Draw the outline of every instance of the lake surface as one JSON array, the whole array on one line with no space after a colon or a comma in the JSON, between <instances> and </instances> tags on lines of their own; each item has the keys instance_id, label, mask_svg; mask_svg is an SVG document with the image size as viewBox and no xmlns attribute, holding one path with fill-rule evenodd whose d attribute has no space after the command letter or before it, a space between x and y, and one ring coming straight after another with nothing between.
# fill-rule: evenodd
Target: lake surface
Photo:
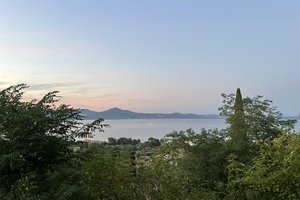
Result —
<instances>
[{"instance_id":1,"label":"lake surface","mask_svg":"<svg viewBox=\"0 0 300 200\"><path fill-rule=\"evenodd\" d=\"M185 130L191 128L197 133L203 128L208 129L213 129L215 128L222 129L226 127L225 120L223 119L129 119L127 120L106 120L105 123L110 124L111 127L105 129L105 132L96 133L92 140L107 141L107 138L112 137L117 138L124 137L136 139L140 139L142 141L146 141L150 137L161 139L167 134L176 131ZM295 129L300 131L300 123L297 122ZM91 122L89 119L84 122Z\"/></svg>"}]
</instances>

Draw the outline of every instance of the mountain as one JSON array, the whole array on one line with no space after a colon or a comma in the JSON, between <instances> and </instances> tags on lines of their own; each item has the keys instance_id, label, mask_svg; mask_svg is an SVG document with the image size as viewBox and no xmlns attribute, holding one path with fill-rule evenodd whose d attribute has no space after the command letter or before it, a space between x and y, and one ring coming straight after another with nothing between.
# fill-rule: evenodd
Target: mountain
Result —
<instances>
[{"instance_id":1,"label":"mountain","mask_svg":"<svg viewBox=\"0 0 300 200\"><path fill-rule=\"evenodd\" d=\"M128 110L124 110L119 108L113 108L105 111L99 112L98 112L86 109L81 109L81 113L84 117L84 119L95 119L99 118L106 119L215 119L220 118L220 116L216 115L202 115L192 114L172 113L167 114L157 113L141 113L133 112Z\"/></svg>"}]
</instances>

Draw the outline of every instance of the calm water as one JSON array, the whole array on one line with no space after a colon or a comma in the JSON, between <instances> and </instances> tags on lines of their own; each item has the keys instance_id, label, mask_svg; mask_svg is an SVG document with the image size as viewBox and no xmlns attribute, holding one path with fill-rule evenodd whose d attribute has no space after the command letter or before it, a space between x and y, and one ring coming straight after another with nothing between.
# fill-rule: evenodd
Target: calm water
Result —
<instances>
[{"instance_id":1,"label":"calm water","mask_svg":"<svg viewBox=\"0 0 300 200\"><path fill-rule=\"evenodd\" d=\"M143 141L147 140L150 137L152 137L160 139L164 137L165 135L174 131L187 130L185 129L191 128L197 132L201 131L201 128L210 129L216 128L221 129L226 127L225 120L223 119L146 119L137 119L139 120L131 119L126 120L108 120L104 122L110 124L110 128L105 129L105 132L101 133L96 133L93 140L106 141L108 137L112 137L116 138L125 137L136 139L139 139ZM296 125L296 130L300 130L300 124L299 121ZM89 120L85 122L90 122Z\"/></svg>"},{"instance_id":2,"label":"calm water","mask_svg":"<svg viewBox=\"0 0 300 200\"><path fill-rule=\"evenodd\" d=\"M135 139L139 139L143 141L147 140L150 137L158 138L159 139L163 138L167 134L176 131L185 130L191 128L197 132L200 132L201 128L210 129L216 128L221 129L226 127L225 120L223 119L129 119L127 120L107 120L104 122L110 124L111 128L106 128L104 133L96 133L92 140L106 141L110 137L118 138L122 137L126 137ZM300 130L300 124L299 121L296 125L296 130ZM85 122L90 122L89 120Z\"/></svg>"},{"instance_id":3,"label":"calm water","mask_svg":"<svg viewBox=\"0 0 300 200\"><path fill-rule=\"evenodd\" d=\"M155 119L141 120L143 119L135 120L132 119L128 120L111 120L106 122L112 126L103 133L97 134L94 139L105 140L109 137L113 137L117 138L122 137L129 137L139 139L143 141L147 140L150 137L152 137L160 139L164 137L165 135L174 131L187 130L185 129L191 128L196 131L200 131L202 127L203 128L225 128L225 121L222 119Z\"/></svg>"}]
</instances>

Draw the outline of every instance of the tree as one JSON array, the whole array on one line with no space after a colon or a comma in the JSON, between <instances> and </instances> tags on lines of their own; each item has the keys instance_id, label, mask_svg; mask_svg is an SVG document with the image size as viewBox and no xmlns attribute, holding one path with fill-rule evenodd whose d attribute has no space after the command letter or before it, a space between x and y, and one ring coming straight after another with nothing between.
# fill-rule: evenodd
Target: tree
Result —
<instances>
[{"instance_id":1,"label":"tree","mask_svg":"<svg viewBox=\"0 0 300 200\"><path fill-rule=\"evenodd\" d=\"M188 181L186 184L185 188L187 192L185 197L180 197L183 199L222 199L225 194L225 190L224 190L227 179L226 170L226 158L230 152L227 150L225 136L222 130L220 131L216 129L210 130L201 129L201 132L197 133L191 129L185 130L187 131L174 132L166 136L160 148L159 154L166 155L170 162L177 164L175 165Z\"/></svg>"},{"instance_id":2,"label":"tree","mask_svg":"<svg viewBox=\"0 0 300 200\"><path fill-rule=\"evenodd\" d=\"M160 139L158 139L151 137L149 138L148 139L148 140L143 143L142 142L142 146L141 144L142 148L146 148L147 147L152 148L160 146L161 144L159 140Z\"/></svg>"},{"instance_id":3,"label":"tree","mask_svg":"<svg viewBox=\"0 0 300 200\"><path fill-rule=\"evenodd\" d=\"M107 147L105 148L99 148L93 158L83 164L82 171L84 175L83 179L87 187L88 193L92 194L93 198L96 199L142 199L138 196L137 189L137 181L134 173L135 169L135 165L132 164L131 152L130 149L123 147Z\"/></svg>"},{"instance_id":4,"label":"tree","mask_svg":"<svg viewBox=\"0 0 300 200\"><path fill-rule=\"evenodd\" d=\"M115 138L111 137L109 137L108 140L108 144L111 145L116 145L117 144L117 140Z\"/></svg>"},{"instance_id":5,"label":"tree","mask_svg":"<svg viewBox=\"0 0 300 200\"><path fill-rule=\"evenodd\" d=\"M243 102L242 95L239 87L236 92L236 96L235 100L234 107L235 114L239 114L237 113L243 114L244 110L243 106Z\"/></svg>"},{"instance_id":6,"label":"tree","mask_svg":"<svg viewBox=\"0 0 300 200\"><path fill-rule=\"evenodd\" d=\"M70 146L74 141L75 137L88 135L97 130L102 131L107 125L102 123L102 119L97 120L89 124L85 124L81 123L82 117L80 114L80 110L72 108L64 104L58 105L59 97L56 91L47 93L40 101L34 100L28 102L22 101L24 90L30 86L24 84L19 84L8 88L0 92L0 198L3 199L12 197L13 200L17 195L13 192L20 191L26 191L25 188L20 189L23 182L28 183L38 181L32 189L34 194L41 194L49 189L41 187L43 180L41 177L45 177L50 172L54 172L72 163L73 155Z\"/></svg>"},{"instance_id":7,"label":"tree","mask_svg":"<svg viewBox=\"0 0 300 200\"><path fill-rule=\"evenodd\" d=\"M231 146L236 154L237 154L241 157L246 154L248 153L249 146L249 142L247 134L247 126L245 121L244 106L243 100L240 89L239 87L236 92L233 108L233 113L227 118L227 122L230 126L228 130L229 131L229 135L231 139Z\"/></svg>"},{"instance_id":8,"label":"tree","mask_svg":"<svg viewBox=\"0 0 300 200\"><path fill-rule=\"evenodd\" d=\"M299 134L284 133L283 135L271 141L264 141L259 144L260 154L254 158L254 165L246 166L233 159L230 161L229 168L229 187L230 194L227 199L246 199L250 200L259 199L265 200L274 199L274 200L287 199L293 200L300 199L300 186L299 182L300 176L300 161L299 157L300 149L300 139Z\"/></svg>"},{"instance_id":9,"label":"tree","mask_svg":"<svg viewBox=\"0 0 300 200\"><path fill-rule=\"evenodd\" d=\"M238 148L243 148L243 146L246 146L248 142L246 126L245 120L244 109L243 101L241 93L239 87L236 92L236 96L234 104L234 114L229 118L229 122L231 126L230 129L231 139L232 137L233 143L235 143L236 144Z\"/></svg>"},{"instance_id":10,"label":"tree","mask_svg":"<svg viewBox=\"0 0 300 200\"><path fill-rule=\"evenodd\" d=\"M189 176L183 168L179 166L177 160L170 159L165 153L163 149L160 149L163 151L157 151L151 158L148 162L141 163L138 169L139 187L138 189L141 194L142 199L154 199L158 200L171 199L177 200L184 199L196 199L196 197L189 189Z\"/></svg>"},{"instance_id":11,"label":"tree","mask_svg":"<svg viewBox=\"0 0 300 200\"><path fill-rule=\"evenodd\" d=\"M252 142L259 140L271 140L275 138L281 134L281 129L292 129L296 121L294 120L282 120L282 114L278 111L276 107L272 105L272 100L263 99L263 96L256 96L252 98L249 97L243 98L242 103L238 99L239 103L235 104L236 95L232 94L227 95L222 93L223 101L223 105L219 108L220 112L220 115L226 118L226 122L230 125L228 131L229 133L231 128L236 129L235 125L239 128L240 124L245 123L246 129L246 133L249 141ZM241 113L241 104L243 107L243 117L236 117L235 109L236 110ZM244 122L241 120L243 118Z\"/></svg>"}]
</instances>

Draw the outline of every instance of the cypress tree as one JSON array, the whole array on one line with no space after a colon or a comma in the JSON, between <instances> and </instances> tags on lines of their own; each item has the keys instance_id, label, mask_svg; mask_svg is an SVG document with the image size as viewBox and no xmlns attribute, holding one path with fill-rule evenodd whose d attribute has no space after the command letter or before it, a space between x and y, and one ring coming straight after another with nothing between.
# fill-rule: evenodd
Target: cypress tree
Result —
<instances>
[{"instance_id":1,"label":"cypress tree","mask_svg":"<svg viewBox=\"0 0 300 200\"><path fill-rule=\"evenodd\" d=\"M243 113L243 102L242 95L239 87L236 92L236 95L234 107L235 114L241 113L242 115Z\"/></svg>"},{"instance_id":2,"label":"cypress tree","mask_svg":"<svg viewBox=\"0 0 300 200\"><path fill-rule=\"evenodd\" d=\"M240 88L238 88L236 92L235 100L234 105L234 112L232 116L231 117L230 123L231 125L230 130L230 134L234 151L237 153L240 158L245 156L248 146L248 142L247 131L246 127L244 111L242 94L241 93Z\"/></svg>"}]
</instances>

